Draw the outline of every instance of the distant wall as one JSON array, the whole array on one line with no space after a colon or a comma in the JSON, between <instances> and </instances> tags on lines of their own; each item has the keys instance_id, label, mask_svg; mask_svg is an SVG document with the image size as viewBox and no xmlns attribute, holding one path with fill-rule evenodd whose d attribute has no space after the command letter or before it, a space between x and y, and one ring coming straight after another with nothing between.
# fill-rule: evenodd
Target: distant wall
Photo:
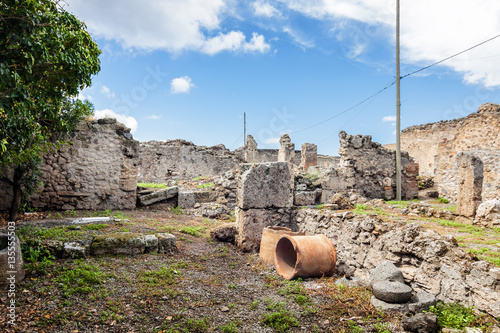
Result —
<instances>
[{"instance_id":1,"label":"distant wall","mask_svg":"<svg viewBox=\"0 0 500 333\"><path fill-rule=\"evenodd\" d=\"M219 145L210 147L201 146L197 146L190 142L178 139L179 140L159 141L151 141L140 143L139 153L141 161L138 178L138 182L150 182L163 183L170 179L187 179L202 176L210 177L221 174L229 170L233 170L236 164L243 162L243 154L238 151L232 152L223 145Z\"/></svg>"},{"instance_id":2,"label":"distant wall","mask_svg":"<svg viewBox=\"0 0 500 333\"><path fill-rule=\"evenodd\" d=\"M114 119L101 119L93 122L84 121L80 123L77 130L70 135L71 145L62 147L59 151L46 154L43 159L42 166L42 175L43 187L32 198L30 202L32 207L48 209L133 209L136 205L136 194L138 163L138 142L133 139L129 129ZM0 182L0 209L9 209L12 198L11 189L5 182Z\"/></svg>"},{"instance_id":3,"label":"distant wall","mask_svg":"<svg viewBox=\"0 0 500 333\"><path fill-rule=\"evenodd\" d=\"M469 152L483 161L484 168L483 201L499 197L500 191L500 137L500 105L488 103L480 106L478 111L467 116L459 119L409 127L401 132L401 149L408 152L420 165L420 175L434 177L438 185L440 196L456 201L458 184L458 170L456 155L460 152Z\"/></svg>"}]
</instances>

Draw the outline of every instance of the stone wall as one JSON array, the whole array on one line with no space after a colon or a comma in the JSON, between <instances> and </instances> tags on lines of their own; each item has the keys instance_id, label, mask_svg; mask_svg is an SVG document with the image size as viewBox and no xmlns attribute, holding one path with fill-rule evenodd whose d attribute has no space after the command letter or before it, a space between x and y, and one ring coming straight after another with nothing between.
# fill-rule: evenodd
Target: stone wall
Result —
<instances>
[{"instance_id":1,"label":"stone wall","mask_svg":"<svg viewBox=\"0 0 500 333\"><path fill-rule=\"evenodd\" d=\"M42 164L42 175L43 187L32 198L30 202L32 207L48 209L133 209L136 205L136 194L138 163L138 142L133 139L129 129L114 119L101 119L97 121L89 122L85 121L80 123L77 130L69 136L72 145L62 147L59 151L45 154ZM0 208L4 210L10 208L11 190L5 183L1 183L0 194L1 192Z\"/></svg>"},{"instance_id":2,"label":"stone wall","mask_svg":"<svg viewBox=\"0 0 500 333\"><path fill-rule=\"evenodd\" d=\"M138 182L148 182L163 183L171 179L190 179L200 176L211 177L225 173L226 171L233 170L237 164L243 162L242 151L236 151L232 152L223 145L218 145L210 147L202 146L197 146L190 142L178 139L177 140L161 141L151 141L140 143L139 154L142 162L139 171Z\"/></svg>"},{"instance_id":3,"label":"stone wall","mask_svg":"<svg viewBox=\"0 0 500 333\"><path fill-rule=\"evenodd\" d=\"M337 251L337 274L353 276L366 281L372 269L387 260L393 262L402 272L406 282L416 291L425 291L435 295L437 299L446 302L459 302L467 306L473 306L500 319L500 269L484 261L474 261L472 255L461 250L457 245L457 241L451 237L445 237L415 224L399 223L386 223L375 215L366 216L356 215L351 212L335 213L326 210L302 209L292 214L291 226L294 231L303 231L306 235L325 234L334 244Z\"/></svg>"},{"instance_id":4,"label":"stone wall","mask_svg":"<svg viewBox=\"0 0 500 333\"><path fill-rule=\"evenodd\" d=\"M439 189L439 195L454 201L458 201L459 165L456 155L461 152L470 152L484 163L484 179L482 197L483 201L500 197L500 105L488 103L480 106L476 112L462 118L449 121L445 121L410 127L402 131L401 138L401 149L407 151L420 164L420 175L434 177Z\"/></svg>"},{"instance_id":5,"label":"stone wall","mask_svg":"<svg viewBox=\"0 0 500 333\"><path fill-rule=\"evenodd\" d=\"M341 156L338 167L327 172L322 178L323 202L328 202L329 198L335 193L350 194L350 192L355 192L367 198L384 198L391 199L395 197L396 187L396 169L395 152L383 147L378 143L372 141L371 136L353 135L349 135L343 131L339 133L340 141L340 146L339 153ZM401 157L402 171L402 197L406 199L412 199L418 195L418 185L416 181L416 177L419 171L418 164L414 162L406 152L403 152Z\"/></svg>"}]
</instances>

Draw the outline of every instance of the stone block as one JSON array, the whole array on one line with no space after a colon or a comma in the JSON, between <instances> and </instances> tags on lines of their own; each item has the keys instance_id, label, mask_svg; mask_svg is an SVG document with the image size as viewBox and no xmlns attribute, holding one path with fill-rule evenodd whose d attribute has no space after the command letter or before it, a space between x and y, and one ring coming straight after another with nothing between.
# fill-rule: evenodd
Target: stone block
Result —
<instances>
[{"instance_id":1,"label":"stone block","mask_svg":"<svg viewBox=\"0 0 500 333\"><path fill-rule=\"evenodd\" d=\"M434 295L429 293L425 291L418 291L415 296L413 296L409 303L409 311L413 313L419 313L424 311L428 311L430 307L436 305L436 298Z\"/></svg>"},{"instance_id":2,"label":"stone block","mask_svg":"<svg viewBox=\"0 0 500 333\"><path fill-rule=\"evenodd\" d=\"M315 166L318 164L317 161L317 145L310 143L305 143L302 145L301 152L301 161L300 166L299 168L304 172L308 172L309 167Z\"/></svg>"},{"instance_id":3,"label":"stone block","mask_svg":"<svg viewBox=\"0 0 500 333\"><path fill-rule=\"evenodd\" d=\"M473 220L477 209L481 202L482 195L483 175L483 163L480 159L469 153L462 152L457 155L457 160L459 176L457 208L456 214Z\"/></svg>"},{"instance_id":4,"label":"stone block","mask_svg":"<svg viewBox=\"0 0 500 333\"><path fill-rule=\"evenodd\" d=\"M207 203L216 201L216 193L211 190L187 190L179 191L178 196L178 204L181 208L186 209L192 208L198 203Z\"/></svg>"},{"instance_id":5,"label":"stone block","mask_svg":"<svg viewBox=\"0 0 500 333\"><path fill-rule=\"evenodd\" d=\"M373 283L372 287L374 296L381 300L391 303L404 303L410 300L412 295L412 288L404 283L392 281L378 281Z\"/></svg>"},{"instance_id":6,"label":"stone block","mask_svg":"<svg viewBox=\"0 0 500 333\"><path fill-rule=\"evenodd\" d=\"M166 233L160 233L156 235L158 239L158 253L170 254L174 254L178 252L178 250L176 244L176 238L174 235Z\"/></svg>"},{"instance_id":7,"label":"stone block","mask_svg":"<svg viewBox=\"0 0 500 333\"><path fill-rule=\"evenodd\" d=\"M289 208L275 209L253 209L245 210L237 207L236 210L237 230L236 241L237 246L244 251L251 252L257 252L259 251L263 228L270 226L287 226L290 224L291 216L291 211Z\"/></svg>"},{"instance_id":8,"label":"stone block","mask_svg":"<svg viewBox=\"0 0 500 333\"><path fill-rule=\"evenodd\" d=\"M162 190L156 191L150 194L138 197L138 201L139 205L144 206L146 206L162 201L175 197L178 193L178 188L179 187L175 186L174 187L170 187Z\"/></svg>"},{"instance_id":9,"label":"stone block","mask_svg":"<svg viewBox=\"0 0 500 333\"><path fill-rule=\"evenodd\" d=\"M69 258L73 259L82 258L86 257L86 256L88 252L88 246L86 246L78 242L67 242L69 243L64 243L63 254L63 258Z\"/></svg>"},{"instance_id":10,"label":"stone block","mask_svg":"<svg viewBox=\"0 0 500 333\"><path fill-rule=\"evenodd\" d=\"M144 237L146 245L145 246L145 253L154 253L158 252L158 238L154 235L145 235Z\"/></svg>"},{"instance_id":11,"label":"stone block","mask_svg":"<svg viewBox=\"0 0 500 333\"><path fill-rule=\"evenodd\" d=\"M416 316L403 318L402 323L405 330L410 332L425 333L431 333L436 331L438 327L438 320L437 316L433 313L419 313L415 315Z\"/></svg>"},{"instance_id":12,"label":"stone block","mask_svg":"<svg viewBox=\"0 0 500 333\"><path fill-rule=\"evenodd\" d=\"M235 243L235 240L237 232L237 224L235 223L226 223L221 225L220 225L210 231L210 236L214 239L223 242Z\"/></svg>"},{"instance_id":13,"label":"stone block","mask_svg":"<svg viewBox=\"0 0 500 333\"><path fill-rule=\"evenodd\" d=\"M273 163L247 164L239 165L242 172L240 181L238 185L237 196L237 207L244 209L256 209L277 208L290 207L292 203L291 182L291 178L288 163L284 162L271 162Z\"/></svg>"},{"instance_id":14,"label":"stone block","mask_svg":"<svg viewBox=\"0 0 500 333\"><path fill-rule=\"evenodd\" d=\"M394 281L404 283L404 278L402 273L393 263L389 261L385 261L385 262L377 266L371 273L369 278L368 283L371 287L376 281Z\"/></svg>"},{"instance_id":15,"label":"stone block","mask_svg":"<svg viewBox=\"0 0 500 333\"><path fill-rule=\"evenodd\" d=\"M320 202L322 190L318 189L314 191L294 191L294 205L297 206L307 206L318 205Z\"/></svg>"},{"instance_id":16,"label":"stone block","mask_svg":"<svg viewBox=\"0 0 500 333\"><path fill-rule=\"evenodd\" d=\"M372 296L370 300L371 305L378 309L379 309L385 312L393 312L408 313L409 311L408 307L408 303L391 303L380 300L374 296Z\"/></svg>"},{"instance_id":17,"label":"stone block","mask_svg":"<svg viewBox=\"0 0 500 333\"><path fill-rule=\"evenodd\" d=\"M146 241L143 235L139 233L123 232L118 233L97 235L93 239L91 246L91 253L96 256L103 255L116 255L120 254L133 255L144 253L146 245Z\"/></svg>"},{"instance_id":18,"label":"stone block","mask_svg":"<svg viewBox=\"0 0 500 333\"><path fill-rule=\"evenodd\" d=\"M22 267L23 266L23 262L20 244L18 237L14 235L0 234L0 285L5 285L19 282L24 279L25 273ZM9 262L9 258L14 258L14 262ZM14 275L15 279L9 279ZM11 253L14 252L14 255Z\"/></svg>"},{"instance_id":19,"label":"stone block","mask_svg":"<svg viewBox=\"0 0 500 333\"><path fill-rule=\"evenodd\" d=\"M493 200L486 201L480 204L477 210L475 219L474 224L482 225L489 227L496 227L500 225L500 200L495 199Z\"/></svg>"}]
</instances>

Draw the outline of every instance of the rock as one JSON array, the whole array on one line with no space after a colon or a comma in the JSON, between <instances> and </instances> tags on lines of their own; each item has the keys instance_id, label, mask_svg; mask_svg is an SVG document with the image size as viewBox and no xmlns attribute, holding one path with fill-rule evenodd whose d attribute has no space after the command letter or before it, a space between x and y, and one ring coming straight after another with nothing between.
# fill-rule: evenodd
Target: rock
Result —
<instances>
[{"instance_id":1,"label":"rock","mask_svg":"<svg viewBox=\"0 0 500 333\"><path fill-rule=\"evenodd\" d=\"M177 186L173 186L162 190L156 191L150 194L138 197L138 204L142 206L146 206L175 197L178 193L178 188Z\"/></svg>"},{"instance_id":2,"label":"rock","mask_svg":"<svg viewBox=\"0 0 500 333\"><path fill-rule=\"evenodd\" d=\"M166 233L159 233L156 235L158 239L158 253L173 254L177 253L178 251L176 244L176 238L174 235Z\"/></svg>"},{"instance_id":3,"label":"rock","mask_svg":"<svg viewBox=\"0 0 500 333\"><path fill-rule=\"evenodd\" d=\"M278 153L278 162L289 162L293 163L295 156L295 146L291 141L291 137L287 134L285 134L281 136L280 141L280 147Z\"/></svg>"},{"instance_id":4,"label":"rock","mask_svg":"<svg viewBox=\"0 0 500 333\"><path fill-rule=\"evenodd\" d=\"M230 213L229 209L225 206L220 204L214 203L205 203L201 205L201 215L204 217L214 218L221 217L224 215L228 215Z\"/></svg>"},{"instance_id":5,"label":"rock","mask_svg":"<svg viewBox=\"0 0 500 333\"><path fill-rule=\"evenodd\" d=\"M214 239L223 242L235 243L235 239L237 232L237 227L236 223L227 223L218 226L210 231L210 236Z\"/></svg>"},{"instance_id":6,"label":"rock","mask_svg":"<svg viewBox=\"0 0 500 333\"><path fill-rule=\"evenodd\" d=\"M331 204L335 204L337 205L339 210L350 209L354 208L353 204L343 195L340 193L336 193L331 197L330 202Z\"/></svg>"},{"instance_id":7,"label":"rock","mask_svg":"<svg viewBox=\"0 0 500 333\"><path fill-rule=\"evenodd\" d=\"M420 291L416 293L416 294L410 301L408 305L409 311L413 313L418 313L429 310L430 306L435 306L436 302L436 297L432 294L429 293L425 291Z\"/></svg>"},{"instance_id":8,"label":"rock","mask_svg":"<svg viewBox=\"0 0 500 333\"><path fill-rule=\"evenodd\" d=\"M494 227L500 225L500 200L496 199L492 200L488 200L480 204L477 210L475 219L473 224L477 224L489 227Z\"/></svg>"},{"instance_id":9,"label":"rock","mask_svg":"<svg viewBox=\"0 0 500 333\"><path fill-rule=\"evenodd\" d=\"M462 216L466 218L473 219L477 209L481 202L483 179L483 163L479 158L468 152L459 152L456 157L457 161L459 174L457 207L456 211L457 215Z\"/></svg>"},{"instance_id":10,"label":"rock","mask_svg":"<svg viewBox=\"0 0 500 333\"><path fill-rule=\"evenodd\" d=\"M158 238L154 235L144 235L145 243L146 243L144 252L147 253L154 253L158 252Z\"/></svg>"},{"instance_id":11,"label":"rock","mask_svg":"<svg viewBox=\"0 0 500 333\"><path fill-rule=\"evenodd\" d=\"M377 266L371 273L368 282L368 286L373 286L374 283L378 281L390 281L404 283L404 278L402 273L393 263L389 261L385 261L385 262Z\"/></svg>"},{"instance_id":12,"label":"rock","mask_svg":"<svg viewBox=\"0 0 500 333\"><path fill-rule=\"evenodd\" d=\"M77 242L67 242L69 243L64 243L63 256L63 258L69 258L74 259L87 257L86 256L89 248Z\"/></svg>"},{"instance_id":13,"label":"rock","mask_svg":"<svg viewBox=\"0 0 500 333\"><path fill-rule=\"evenodd\" d=\"M144 253L146 246L146 242L144 236L138 233L124 232L118 232L120 233L105 234L94 236L91 246L91 253L96 256L103 255L115 255L119 254L134 255Z\"/></svg>"},{"instance_id":14,"label":"rock","mask_svg":"<svg viewBox=\"0 0 500 333\"><path fill-rule=\"evenodd\" d=\"M235 212L237 223L237 228L236 243L239 248L247 252L257 252L259 251L262 234L263 229L268 226L279 226L286 227L290 225L291 213L289 208L275 209L251 209L245 210L237 207Z\"/></svg>"},{"instance_id":15,"label":"rock","mask_svg":"<svg viewBox=\"0 0 500 333\"><path fill-rule=\"evenodd\" d=\"M415 315L416 316L403 318L402 322L403 328L407 331L411 332L424 333L431 333L436 331L438 327L437 316L433 313L419 313Z\"/></svg>"},{"instance_id":16,"label":"rock","mask_svg":"<svg viewBox=\"0 0 500 333\"><path fill-rule=\"evenodd\" d=\"M310 143L305 143L302 145L301 152L301 162L299 166L299 169L304 172L307 172L308 168L312 166L316 166L317 164L317 145Z\"/></svg>"},{"instance_id":17,"label":"rock","mask_svg":"<svg viewBox=\"0 0 500 333\"><path fill-rule=\"evenodd\" d=\"M79 224L98 223L109 222L111 218L107 217L90 217L88 218L84 218L76 219L71 222L71 224Z\"/></svg>"},{"instance_id":18,"label":"rock","mask_svg":"<svg viewBox=\"0 0 500 333\"><path fill-rule=\"evenodd\" d=\"M410 300L412 296L412 288L409 286L401 282L383 281L375 281L372 286L374 296L381 300L391 303L404 303Z\"/></svg>"},{"instance_id":19,"label":"rock","mask_svg":"<svg viewBox=\"0 0 500 333\"><path fill-rule=\"evenodd\" d=\"M44 240L46 241L42 241L42 244L45 249L52 255L56 258L62 258L63 256L64 247L64 243L60 241L48 240Z\"/></svg>"},{"instance_id":20,"label":"rock","mask_svg":"<svg viewBox=\"0 0 500 333\"><path fill-rule=\"evenodd\" d=\"M272 163L246 164L240 164L241 179L238 184L237 197L237 207L244 209L256 209L277 208L290 207L292 203L291 186L291 179L288 162L274 162Z\"/></svg>"},{"instance_id":21,"label":"rock","mask_svg":"<svg viewBox=\"0 0 500 333\"><path fill-rule=\"evenodd\" d=\"M14 284L21 281L26 276L23 268L23 262L20 244L19 237L1 233L0 236L0 285L7 285ZM7 229L9 232L13 228L9 222L9 226ZM12 279L13 275L15 279Z\"/></svg>"},{"instance_id":22,"label":"rock","mask_svg":"<svg viewBox=\"0 0 500 333\"><path fill-rule=\"evenodd\" d=\"M372 296L370 302L372 306L385 312L395 312L408 313L408 303L390 303L380 300L374 296Z\"/></svg>"},{"instance_id":23,"label":"rock","mask_svg":"<svg viewBox=\"0 0 500 333\"><path fill-rule=\"evenodd\" d=\"M313 191L295 191L294 194L294 205L297 206L311 206L319 204L322 192L321 189L317 189ZM304 183L299 185L304 185L305 187Z\"/></svg>"}]
</instances>

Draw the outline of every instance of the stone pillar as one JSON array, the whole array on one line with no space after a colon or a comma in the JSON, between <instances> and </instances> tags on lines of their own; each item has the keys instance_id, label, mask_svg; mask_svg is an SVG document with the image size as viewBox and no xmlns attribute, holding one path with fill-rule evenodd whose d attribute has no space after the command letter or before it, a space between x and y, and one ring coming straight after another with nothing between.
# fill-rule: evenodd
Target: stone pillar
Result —
<instances>
[{"instance_id":1,"label":"stone pillar","mask_svg":"<svg viewBox=\"0 0 500 333\"><path fill-rule=\"evenodd\" d=\"M463 152L457 153L458 172L459 181L458 186L457 215L462 216L461 220L465 222L471 222L474 218L477 209L481 202L482 198L483 170L483 163L480 159L469 153Z\"/></svg>"},{"instance_id":2,"label":"stone pillar","mask_svg":"<svg viewBox=\"0 0 500 333\"><path fill-rule=\"evenodd\" d=\"M245 147L244 158L247 163L253 163L257 162L258 152L257 148L258 146L257 142L255 140L252 135L248 135L247 138Z\"/></svg>"},{"instance_id":3,"label":"stone pillar","mask_svg":"<svg viewBox=\"0 0 500 333\"><path fill-rule=\"evenodd\" d=\"M240 164L238 172L238 178L236 218L238 233L236 237L236 245L244 251L249 251L258 252L263 229L268 226L289 226L291 217L291 211L292 197L289 166L287 162L273 162L271 163L249 164Z\"/></svg>"},{"instance_id":4,"label":"stone pillar","mask_svg":"<svg viewBox=\"0 0 500 333\"><path fill-rule=\"evenodd\" d=\"M295 155L295 145L291 142L291 138L288 134L284 134L280 139L280 148L278 154L278 162L289 162L293 164L294 163Z\"/></svg>"},{"instance_id":5,"label":"stone pillar","mask_svg":"<svg viewBox=\"0 0 500 333\"><path fill-rule=\"evenodd\" d=\"M310 143L305 143L302 145L301 154L301 161L299 169L304 172L307 172L309 167L312 166L316 166L317 164L317 145Z\"/></svg>"}]
</instances>

